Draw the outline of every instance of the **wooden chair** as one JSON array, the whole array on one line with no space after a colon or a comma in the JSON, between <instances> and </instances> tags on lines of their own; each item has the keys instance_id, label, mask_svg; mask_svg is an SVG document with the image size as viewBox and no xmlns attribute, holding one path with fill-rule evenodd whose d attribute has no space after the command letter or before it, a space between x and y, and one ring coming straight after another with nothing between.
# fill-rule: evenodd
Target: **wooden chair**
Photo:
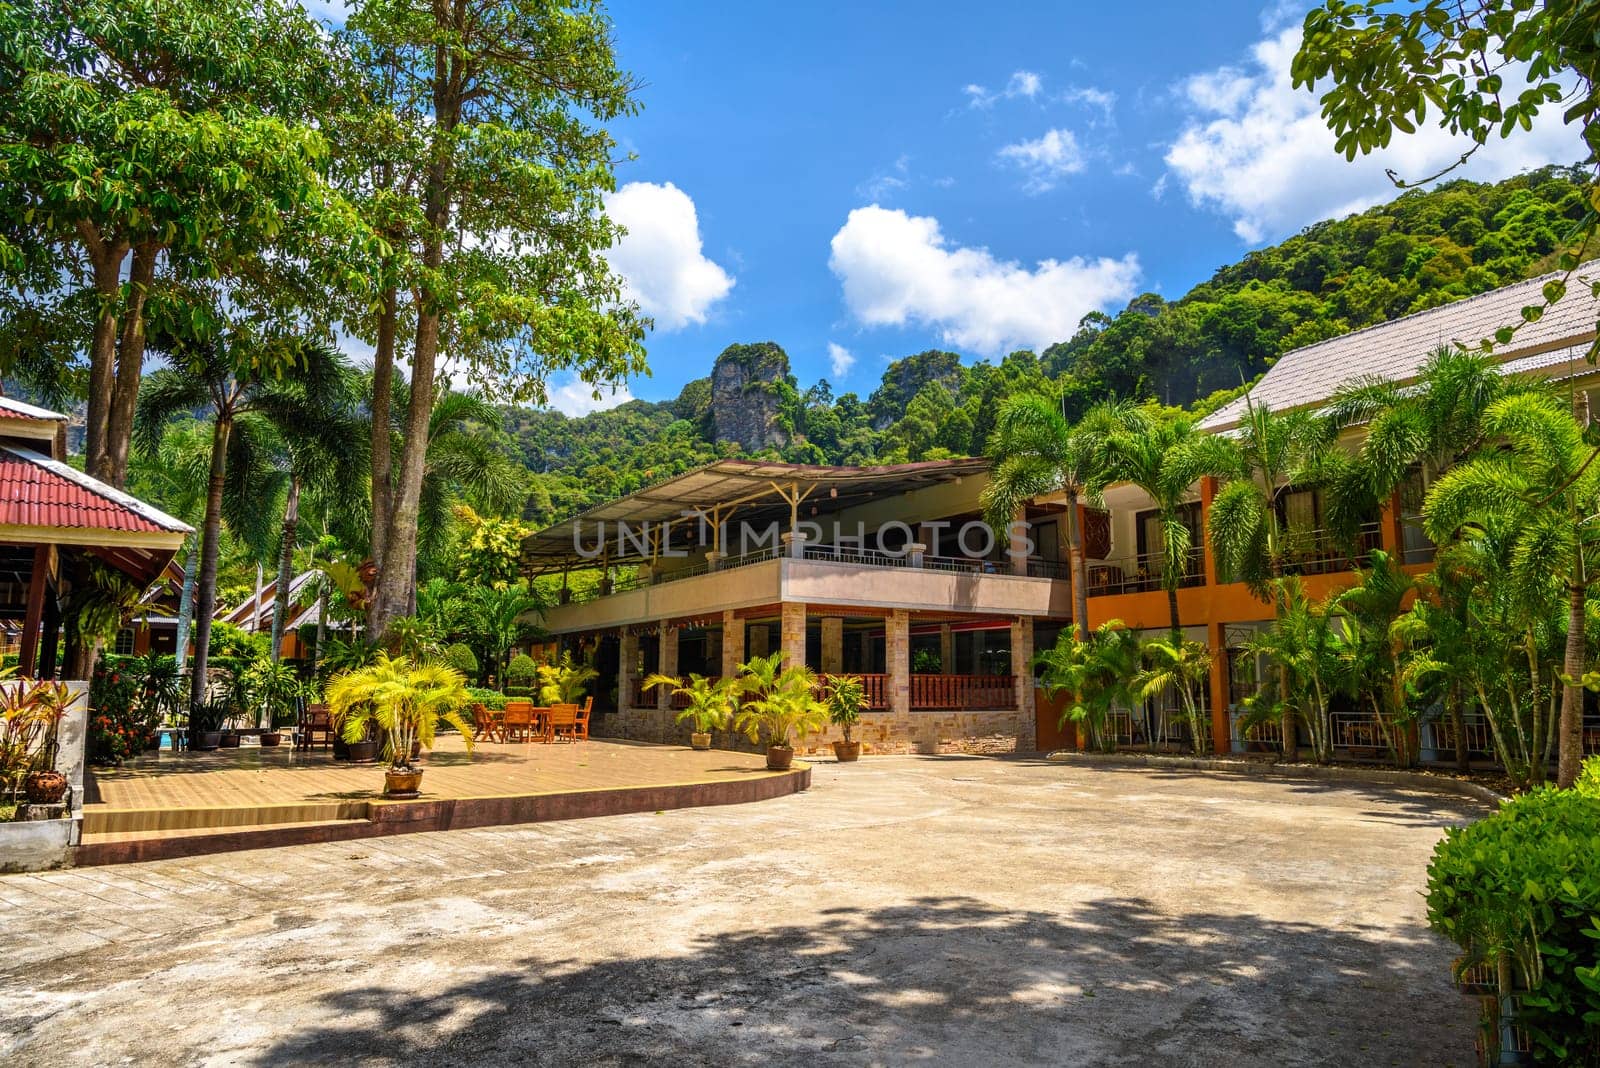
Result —
<instances>
[{"instance_id":1,"label":"wooden chair","mask_svg":"<svg viewBox=\"0 0 1600 1068\"><path fill-rule=\"evenodd\" d=\"M577 732L575 736L581 740L588 740L590 720L594 700L592 696L587 698L578 713L576 722Z\"/></svg>"},{"instance_id":2,"label":"wooden chair","mask_svg":"<svg viewBox=\"0 0 1600 1068\"><path fill-rule=\"evenodd\" d=\"M295 734L295 748L309 750L315 747L318 735L321 736L323 748L329 748L333 740L333 729L330 712L325 704L318 703L308 705L298 721Z\"/></svg>"},{"instance_id":3,"label":"wooden chair","mask_svg":"<svg viewBox=\"0 0 1600 1068\"><path fill-rule=\"evenodd\" d=\"M578 722L579 706L572 704L557 704L550 707L547 717L547 739L552 741L563 737L578 741Z\"/></svg>"},{"instance_id":4,"label":"wooden chair","mask_svg":"<svg viewBox=\"0 0 1600 1068\"><path fill-rule=\"evenodd\" d=\"M507 701L504 718L504 736L506 741L531 741L533 726L533 705L527 701Z\"/></svg>"}]
</instances>

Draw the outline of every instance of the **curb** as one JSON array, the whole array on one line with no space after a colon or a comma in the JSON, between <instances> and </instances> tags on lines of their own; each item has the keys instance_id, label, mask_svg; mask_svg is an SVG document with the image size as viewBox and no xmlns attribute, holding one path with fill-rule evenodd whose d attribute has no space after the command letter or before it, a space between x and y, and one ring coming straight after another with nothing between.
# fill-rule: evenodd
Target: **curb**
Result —
<instances>
[{"instance_id":1,"label":"curb","mask_svg":"<svg viewBox=\"0 0 1600 1068\"><path fill-rule=\"evenodd\" d=\"M1263 762L1139 753L1094 753L1055 749L1044 757L1052 763L1158 768L1218 772L1258 777L1407 787L1455 794L1496 808L1509 798L1479 783L1410 771L1375 768L1371 769L1315 765L1281 765Z\"/></svg>"}]
</instances>

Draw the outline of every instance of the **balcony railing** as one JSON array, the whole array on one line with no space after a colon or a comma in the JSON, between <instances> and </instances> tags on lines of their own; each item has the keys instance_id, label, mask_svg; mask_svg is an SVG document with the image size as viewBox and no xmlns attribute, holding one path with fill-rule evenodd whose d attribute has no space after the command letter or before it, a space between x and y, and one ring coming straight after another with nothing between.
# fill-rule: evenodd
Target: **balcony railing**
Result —
<instances>
[{"instance_id":1,"label":"balcony railing","mask_svg":"<svg viewBox=\"0 0 1600 1068\"><path fill-rule=\"evenodd\" d=\"M908 553L898 555L878 550L849 545L808 544L803 547L803 559L864 566L883 567L907 567L912 562Z\"/></svg>"},{"instance_id":2,"label":"balcony railing","mask_svg":"<svg viewBox=\"0 0 1600 1068\"><path fill-rule=\"evenodd\" d=\"M909 707L913 711L960 710L988 710L1009 708L1015 705L1016 677L1009 675L936 675L912 674L909 678ZM880 673L840 672L862 680L866 710L882 712L889 709L889 675ZM642 680L633 680L630 696L633 708L653 708L657 706L657 690L643 691ZM679 693L672 696L669 707L680 710L688 706L688 695ZM819 698L825 689L825 682L818 681ZM711 676L710 681L713 685L720 681L720 676Z\"/></svg>"},{"instance_id":3,"label":"balcony railing","mask_svg":"<svg viewBox=\"0 0 1600 1068\"><path fill-rule=\"evenodd\" d=\"M1361 526L1353 547L1328 530L1291 531L1287 538L1285 570L1289 573L1305 575L1318 575L1351 570L1360 565L1371 551L1380 548L1382 543L1379 523L1373 522Z\"/></svg>"},{"instance_id":4,"label":"balcony railing","mask_svg":"<svg viewBox=\"0 0 1600 1068\"><path fill-rule=\"evenodd\" d=\"M1160 553L1148 553L1132 557L1089 563L1087 570L1088 595L1093 596L1154 591L1164 588L1165 555ZM1190 546L1180 586L1189 587L1205 585L1204 551L1202 546Z\"/></svg>"}]
</instances>

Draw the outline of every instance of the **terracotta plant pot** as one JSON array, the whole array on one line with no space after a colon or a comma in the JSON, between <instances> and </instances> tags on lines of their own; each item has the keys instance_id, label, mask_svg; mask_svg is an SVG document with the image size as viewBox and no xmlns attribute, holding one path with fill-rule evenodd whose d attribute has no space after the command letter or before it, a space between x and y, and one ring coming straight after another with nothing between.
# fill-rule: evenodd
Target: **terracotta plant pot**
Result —
<instances>
[{"instance_id":1,"label":"terracotta plant pot","mask_svg":"<svg viewBox=\"0 0 1600 1068\"><path fill-rule=\"evenodd\" d=\"M221 745L222 735L221 731L202 731L190 734L189 744L190 750L201 751L210 751L218 749Z\"/></svg>"},{"instance_id":2,"label":"terracotta plant pot","mask_svg":"<svg viewBox=\"0 0 1600 1068\"><path fill-rule=\"evenodd\" d=\"M264 747L276 747L281 744L282 736L281 732L275 731L264 731L260 736L260 744Z\"/></svg>"},{"instance_id":3,"label":"terracotta plant pot","mask_svg":"<svg viewBox=\"0 0 1600 1068\"><path fill-rule=\"evenodd\" d=\"M794 755L794 750L792 746L768 746L766 765L768 770L788 770L791 766Z\"/></svg>"},{"instance_id":4,"label":"terracotta plant pot","mask_svg":"<svg viewBox=\"0 0 1600 1068\"><path fill-rule=\"evenodd\" d=\"M407 799L419 797L423 769L402 771L391 768L385 772L385 796L394 799Z\"/></svg>"},{"instance_id":5,"label":"terracotta plant pot","mask_svg":"<svg viewBox=\"0 0 1600 1068\"><path fill-rule=\"evenodd\" d=\"M691 734L691 747L693 750L704 751L710 750L712 745L712 735L708 732L704 733L696 732Z\"/></svg>"},{"instance_id":6,"label":"terracotta plant pot","mask_svg":"<svg viewBox=\"0 0 1600 1068\"><path fill-rule=\"evenodd\" d=\"M220 733L220 748L240 748L240 735L234 731L226 731Z\"/></svg>"},{"instance_id":7,"label":"terracotta plant pot","mask_svg":"<svg viewBox=\"0 0 1600 1068\"><path fill-rule=\"evenodd\" d=\"M840 762L853 762L858 761L861 753L861 741L834 741L832 745L836 758Z\"/></svg>"},{"instance_id":8,"label":"terracotta plant pot","mask_svg":"<svg viewBox=\"0 0 1600 1068\"><path fill-rule=\"evenodd\" d=\"M363 741L348 744L349 758L352 762L372 762L377 758L378 745L377 741Z\"/></svg>"},{"instance_id":9,"label":"terracotta plant pot","mask_svg":"<svg viewBox=\"0 0 1600 1068\"><path fill-rule=\"evenodd\" d=\"M24 781L24 794L29 804L59 804L66 793L69 783L64 775L56 771L35 771L28 774Z\"/></svg>"}]
</instances>

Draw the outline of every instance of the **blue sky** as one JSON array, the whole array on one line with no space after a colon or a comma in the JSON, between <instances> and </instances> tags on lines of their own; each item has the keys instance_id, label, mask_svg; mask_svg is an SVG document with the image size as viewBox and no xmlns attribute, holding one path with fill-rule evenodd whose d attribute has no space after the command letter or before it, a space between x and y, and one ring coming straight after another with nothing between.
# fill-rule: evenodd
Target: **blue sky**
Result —
<instances>
[{"instance_id":1,"label":"blue sky","mask_svg":"<svg viewBox=\"0 0 1600 1068\"><path fill-rule=\"evenodd\" d=\"M1114 312L1141 291L1175 297L1251 248L1271 243L1318 219L1350 213L1395 195L1383 168L1415 177L1434 172L1464 147L1436 128L1400 140L1383 156L1348 164L1336 155L1312 94L1291 89L1287 72L1305 6L1216 0L1205 4L963 3L764 3L610 0L621 63L641 80L641 115L613 124L620 147L635 157L621 164L609 211L630 230L611 258L657 326L647 342L652 375L599 402L570 378L552 382L551 403L575 413L628 398L671 399L731 342L778 341L803 386L827 376L837 391L871 392L888 360L932 347L949 348L972 360L1065 339L1089 310ZM1476 157L1466 174L1489 179L1584 155L1577 137L1553 121ZM337 16L341 0L309 0L314 13Z\"/></svg>"},{"instance_id":2,"label":"blue sky","mask_svg":"<svg viewBox=\"0 0 1600 1068\"><path fill-rule=\"evenodd\" d=\"M1333 151L1311 95L1292 91L1286 74L1303 8L1241 4L739 4L612 0L621 62L643 79L641 115L614 126L620 144L637 157L618 170L624 188L612 205L638 245L614 257L660 325L648 342L653 377L630 383L635 397L669 399L732 341L775 340L784 346L803 385L826 375L838 391L873 389L887 360L931 347L953 348L970 360L1060 340L1091 307L1114 311L1139 291L1178 296L1220 266L1323 217L1354 211L1392 196L1383 167L1419 176L1460 150L1441 132L1427 131L1379 159L1346 164ZM1469 174L1490 178L1582 155L1575 135L1551 127L1475 160ZM588 407L581 390L557 391L562 407Z\"/></svg>"}]
</instances>

